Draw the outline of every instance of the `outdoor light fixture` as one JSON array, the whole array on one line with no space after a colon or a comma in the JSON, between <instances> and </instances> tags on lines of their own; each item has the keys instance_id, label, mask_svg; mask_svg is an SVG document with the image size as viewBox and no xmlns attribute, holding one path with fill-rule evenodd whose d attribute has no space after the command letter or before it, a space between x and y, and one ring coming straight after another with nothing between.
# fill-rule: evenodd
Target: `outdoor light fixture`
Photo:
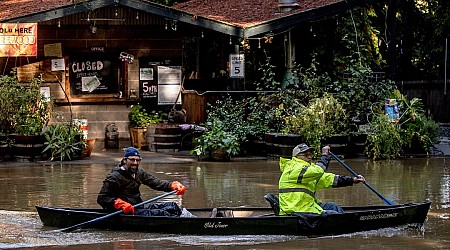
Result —
<instances>
[{"instance_id":1,"label":"outdoor light fixture","mask_svg":"<svg viewBox=\"0 0 450 250\"><path fill-rule=\"evenodd\" d=\"M58 28L62 27L61 26L61 20L58 20Z\"/></svg>"},{"instance_id":2,"label":"outdoor light fixture","mask_svg":"<svg viewBox=\"0 0 450 250\"><path fill-rule=\"evenodd\" d=\"M95 25L95 20L93 24L91 27L91 31L94 35L97 31L97 27Z\"/></svg>"},{"instance_id":3,"label":"outdoor light fixture","mask_svg":"<svg viewBox=\"0 0 450 250\"><path fill-rule=\"evenodd\" d=\"M176 20L172 20L171 29L174 31L178 30L177 29L177 21Z\"/></svg>"},{"instance_id":4,"label":"outdoor light fixture","mask_svg":"<svg viewBox=\"0 0 450 250\"><path fill-rule=\"evenodd\" d=\"M140 19L139 18L139 13L137 11L136 16L136 20Z\"/></svg>"}]
</instances>

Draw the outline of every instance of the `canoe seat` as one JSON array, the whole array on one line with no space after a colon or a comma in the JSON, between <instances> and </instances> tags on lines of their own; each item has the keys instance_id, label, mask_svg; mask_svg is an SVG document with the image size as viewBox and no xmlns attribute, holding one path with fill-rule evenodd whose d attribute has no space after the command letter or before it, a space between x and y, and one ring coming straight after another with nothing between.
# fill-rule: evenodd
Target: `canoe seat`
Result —
<instances>
[{"instance_id":1,"label":"canoe seat","mask_svg":"<svg viewBox=\"0 0 450 250\"><path fill-rule=\"evenodd\" d=\"M218 217L217 216L217 208L213 208L212 211L210 218Z\"/></svg>"},{"instance_id":2,"label":"canoe seat","mask_svg":"<svg viewBox=\"0 0 450 250\"><path fill-rule=\"evenodd\" d=\"M277 196L273 194L268 194L264 195L264 197L269 203L275 214L275 215L279 215L280 208L279 207L279 200Z\"/></svg>"},{"instance_id":3,"label":"canoe seat","mask_svg":"<svg viewBox=\"0 0 450 250\"><path fill-rule=\"evenodd\" d=\"M219 217L234 217L233 211L232 210L224 209L218 210L217 208L213 208L211 213L210 218Z\"/></svg>"}]
</instances>

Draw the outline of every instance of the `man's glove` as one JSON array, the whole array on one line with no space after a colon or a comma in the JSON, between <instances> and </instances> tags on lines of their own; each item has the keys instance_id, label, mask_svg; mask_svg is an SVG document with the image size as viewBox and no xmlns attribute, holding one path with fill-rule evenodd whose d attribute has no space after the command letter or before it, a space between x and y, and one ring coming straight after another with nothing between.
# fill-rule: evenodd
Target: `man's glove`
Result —
<instances>
[{"instance_id":1,"label":"man's glove","mask_svg":"<svg viewBox=\"0 0 450 250\"><path fill-rule=\"evenodd\" d=\"M171 190L177 190L176 196L177 195L183 195L185 193L186 189L186 187L179 182L177 181L173 181L171 184Z\"/></svg>"},{"instance_id":2,"label":"man's glove","mask_svg":"<svg viewBox=\"0 0 450 250\"><path fill-rule=\"evenodd\" d=\"M117 198L114 203L114 208L117 209L122 209L122 211L126 214L134 214L134 208L130 203L126 202L119 198Z\"/></svg>"}]
</instances>

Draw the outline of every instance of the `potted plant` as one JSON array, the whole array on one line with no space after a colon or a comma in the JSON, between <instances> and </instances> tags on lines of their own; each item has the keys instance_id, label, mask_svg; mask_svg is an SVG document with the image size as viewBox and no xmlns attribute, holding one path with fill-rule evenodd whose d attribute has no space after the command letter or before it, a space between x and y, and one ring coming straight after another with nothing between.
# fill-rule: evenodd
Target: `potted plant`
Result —
<instances>
[{"instance_id":1,"label":"potted plant","mask_svg":"<svg viewBox=\"0 0 450 250\"><path fill-rule=\"evenodd\" d=\"M224 130L219 120L214 120L207 124L208 130L203 133L202 135L195 139L194 144L194 149L190 151L190 153L199 156L197 157L204 156L211 159L221 161L229 161L233 155L237 155L239 153L240 147L239 141L237 137L231 133Z\"/></svg>"},{"instance_id":2,"label":"potted plant","mask_svg":"<svg viewBox=\"0 0 450 250\"><path fill-rule=\"evenodd\" d=\"M130 123L130 133L131 137L132 145L133 146L140 149L142 147L148 147L147 136L147 130L149 125L154 124L158 124L163 122L163 118L165 114L154 110L149 113L147 113L145 109L140 105L133 105L128 116Z\"/></svg>"},{"instance_id":3,"label":"potted plant","mask_svg":"<svg viewBox=\"0 0 450 250\"><path fill-rule=\"evenodd\" d=\"M347 115L346 111L337 99L336 99L330 94L326 94L322 97L311 100L309 104L301 109L301 112L295 115L285 117L285 126L283 131L287 133L300 134L306 143L315 148L320 149L323 144L331 142L329 138L334 136L340 139L348 135L346 133L348 127L347 122ZM314 155L317 156L320 154L320 150L316 150Z\"/></svg>"},{"instance_id":4,"label":"potted plant","mask_svg":"<svg viewBox=\"0 0 450 250\"><path fill-rule=\"evenodd\" d=\"M2 113L7 113L7 118L2 118L2 123L6 125L7 132L10 133L9 138L13 141L12 150L13 157L20 159L24 159L35 160L41 158L45 139L43 135L43 130L50 118L53 106L51 99L46 98L40 91L40 84L42 81L42 77L32 78L31 83L19 83L14 72L11 76L3 76L0 80L0 84L2 88L1 92L7 94L8 101L2 96Z\"/></svg>"},{"instance_id":5,"label":"potted plant","mask_svg":"<svg viewBox=\"0 0 450 250\"><path fill-rule=\"evenodd\" d=\"M44 143L46 146L42 152L50 152L50 160L52 161L58 158L60 161L67 160L77 159L81 158L83 150L87 145L82 139L83 131L79 127L75 126L70 126L69 124L59 123L48 125L44 135L47 141Z\"/></svg>"}]
</instances>

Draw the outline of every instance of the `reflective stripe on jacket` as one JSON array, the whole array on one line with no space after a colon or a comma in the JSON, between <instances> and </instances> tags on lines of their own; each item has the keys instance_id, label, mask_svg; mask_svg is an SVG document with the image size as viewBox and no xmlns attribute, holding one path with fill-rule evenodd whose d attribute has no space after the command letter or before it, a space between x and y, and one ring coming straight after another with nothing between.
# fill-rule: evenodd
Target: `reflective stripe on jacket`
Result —
<instances>
[{"instance_id":1,"label":"reflective stripe on jacket","mask_svg":"<svg viewBox=\"0 0 450 250\"><path fill-rule=\"evenodd\" d=\"M280 158L280 169L282 173L279 182L279 191L280 215L290 214L294 212L308 212L320 214L324 211L319 205L315 197L315 193L317 189L322 189L326 188L337 187L339 176L332 173L324 172L323 168L313 163L309 163L300 159L294 157L291 159ZM328 157L325 164L328 165Z\"/></svg>"}]
</instances>

